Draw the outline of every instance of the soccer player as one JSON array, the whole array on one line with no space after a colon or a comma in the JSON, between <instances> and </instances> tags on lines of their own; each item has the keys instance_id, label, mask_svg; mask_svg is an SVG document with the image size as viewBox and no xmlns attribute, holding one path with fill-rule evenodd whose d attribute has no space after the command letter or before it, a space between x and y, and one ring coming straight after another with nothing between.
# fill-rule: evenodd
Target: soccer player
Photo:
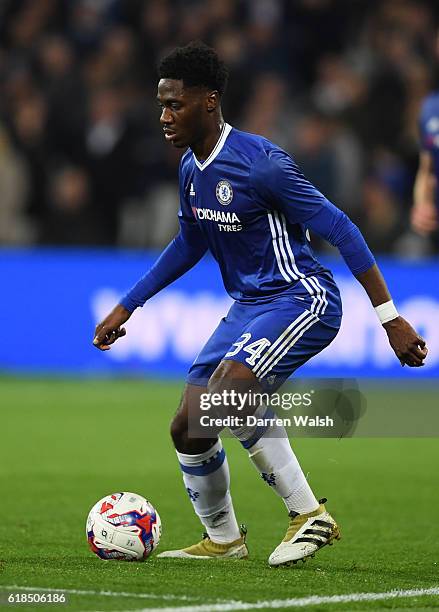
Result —
<instances>
[{"instance_id":1,"label":"soccer player","mask_svg":"<svg viewBox=\"0 0 439 612\"><path fill-rule=\"evenodd\" d=\"M189 498L207 533L201 542L180 550L167 551L158 556L202 559L247 557L245 534L238 526L229 489L229 468L219 436L193 437L189 431L189 418L199 417L201 394L233 389L236 382L248 390L275 391L297 368L329 345L339 330L342 313L340 295L331 273L315 259L308 237L310 229L338 247L349 268L365 288L401 365L422 366L427 353L425 342L398 313L374 259L357 227L302 176L291 156L263 137L236 130L222 120L221 99L226 87L227 71L214 50L198 42L172 51L159 65L158 101L161 109L160 121L166 140L175 147L187 149L180 163L180 231L151 268L96 328L94 343L101 351L111 349L111 344L126 333L123 323L147 300L194 266L209 249L219 265L225 287L234 303L191 366L179 409L170 428ZM269 565L281 565L307 558L339 536L338 526L323 504L315 498L289 442L285 428L276 424L264 427L242 426L232 429L265 482L282 498L290 518L285 538L270 555ZM271 411L261 404L254 413L263 418Z\"/></svg>"},{"instance_id":2,"label":"soccer player","mask_svg":"<svg viewBox=\"0 0 439 612\"><path fill-rule=\"evenodd\" d=\"M428 96L423 102L420 115L420 133L421 149L419 157L419 165L414 188L414 203L411 213L411 221L413 229L422 236L433 236L439 228L439 196L437 185L439 174L439 92L437 91Z\"/></svg>"}]
</instances>

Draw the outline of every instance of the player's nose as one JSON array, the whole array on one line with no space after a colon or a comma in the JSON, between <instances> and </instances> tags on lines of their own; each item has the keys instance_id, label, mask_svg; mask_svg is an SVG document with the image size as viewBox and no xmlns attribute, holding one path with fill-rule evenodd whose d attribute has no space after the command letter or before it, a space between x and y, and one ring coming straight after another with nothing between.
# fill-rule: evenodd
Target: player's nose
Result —
<instances>
[{"instance_id":1,"label":"player's nose","mask_svg":"<svg viewBox=\"0 0 439 612\"><path fill-rule=\"evenodd\" d=\"M172 121L172 116L169 109L165 108L163 108L160 118L160 122L162 125L166 125L171 123Z\"/></svg>"}]
</instances>

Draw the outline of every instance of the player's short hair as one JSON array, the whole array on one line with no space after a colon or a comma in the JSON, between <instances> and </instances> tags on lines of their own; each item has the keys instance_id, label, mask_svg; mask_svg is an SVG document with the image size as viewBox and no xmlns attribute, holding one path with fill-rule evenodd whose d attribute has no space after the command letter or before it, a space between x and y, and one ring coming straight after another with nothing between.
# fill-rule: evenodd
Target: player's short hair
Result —
<instances>
[{"instance_id":1,"label":"player's short hair","mask_svg":"<svg viewBox=\"0 0 439 612\"><path fill-rule=\"evenodd\" d=\"M228 77L228 71L224 63L218 56L215 50L200 41L193 41L183 47L178 47L160 61L158 68L159 78L164 79L171 79L182 80L185 87L205 87L211 90L217 90L221 97L226 89Z\"/></svg>"}]
</instances>

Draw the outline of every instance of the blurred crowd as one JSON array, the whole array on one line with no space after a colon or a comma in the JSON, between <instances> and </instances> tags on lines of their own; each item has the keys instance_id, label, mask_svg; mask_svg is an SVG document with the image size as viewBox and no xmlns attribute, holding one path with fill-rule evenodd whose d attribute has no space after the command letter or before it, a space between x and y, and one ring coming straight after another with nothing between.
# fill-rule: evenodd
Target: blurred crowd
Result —
<instances>
[{"instance_id":1,"label":"blurred crowd","mask_svg":"<svg viewBox=\"0 0 439 612\"><path fill-rule=\"evenodd\" d=\"M225 119L234 126L269 137L292 154L308 178L359 224L373 251L415 256L424 250L410 228L409 215L418 157L417 117L422 99L438 85L436 35L439 6L436 0L73 0L0 0L0 245L108 245L161 248L177 230L177 175L180 152L165 143L158 123L159 111L156 102L156 61L174 47L198 38L214 46L230 68L230 81L223 104Z\"/></svg>"}]
</instances>

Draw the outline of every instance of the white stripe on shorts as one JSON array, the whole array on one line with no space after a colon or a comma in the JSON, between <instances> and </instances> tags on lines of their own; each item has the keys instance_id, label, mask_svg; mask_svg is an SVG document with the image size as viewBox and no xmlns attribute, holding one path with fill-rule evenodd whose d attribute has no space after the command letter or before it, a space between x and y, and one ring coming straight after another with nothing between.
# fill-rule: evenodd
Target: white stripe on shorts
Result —
<instances>
[{"instance_id":1,"label":"white stripe on shorts","mask_svg":"<svg viewBox=\"0 0 439 612\"><path fill-rule=\"evenodd\" d=\"M312 314L300 324L298 328L295 329L286 342L284 342L282 346L270 360L264 364L263 368L258 372L258 378L262 378L268 374L269 372L297 342L309 328L313 326L313 325L320 320L314 315Z\"/></svg>"},{"instance_id":2,"label":"white stripe on shorts","mask_svg":"<svg viewBox=\"0 0 439 612\"><path fill-rule=\"evenodd\" d=\"M259 363L253 368L253 372L259 377L261 377L262 373L283 350L286 345L288 345L291 340L303 327L307 325L309 321L313 320L317 321L318 319L315 314L306 310L298 317L290 325L277 339L261 359Z\"/></svg>"}]
</instances>

